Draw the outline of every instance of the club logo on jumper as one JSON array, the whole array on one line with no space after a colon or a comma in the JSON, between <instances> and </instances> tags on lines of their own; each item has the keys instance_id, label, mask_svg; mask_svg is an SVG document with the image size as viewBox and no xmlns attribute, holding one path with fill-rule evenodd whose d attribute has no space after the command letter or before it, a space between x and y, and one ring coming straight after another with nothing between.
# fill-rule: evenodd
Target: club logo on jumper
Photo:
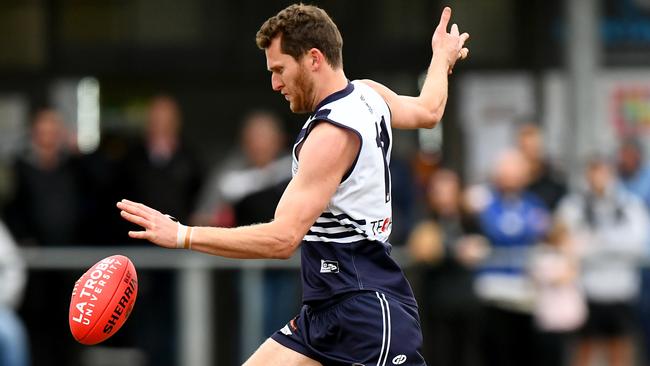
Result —
<instances>
[{"instance_id":1,"label":"club logo on jumper","mask_svg":"<svg viewBox=\"0 0 650 366\"><path fill-rule=\"evenodd\" d=\"M392 363L395 365L400 365L407 361L407 357L403 354L401 354L396 356L392 359Z\"/></svg>"},{"instance_id":2,"label":"club logo on jumper","mask_svg":"<svg viewBox=\"0 0 650 366\"><path fill-rule=\"evenodd\" d=\"M320 273L339 273L339 265L337 261L327 260L321 260L321 264Z\"/></svg>"}]
</instances>

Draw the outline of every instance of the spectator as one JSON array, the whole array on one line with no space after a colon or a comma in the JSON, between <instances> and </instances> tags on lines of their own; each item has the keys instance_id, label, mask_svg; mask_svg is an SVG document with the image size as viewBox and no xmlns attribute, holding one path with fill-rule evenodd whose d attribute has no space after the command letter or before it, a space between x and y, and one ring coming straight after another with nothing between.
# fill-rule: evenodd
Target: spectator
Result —
<instances>
[{"instance_id":1,"label":"spectator","mask_svg":"<svg viewBox=\"0 0 650 366\"><path fill-rule=\"evenodd\" d=\"M407 244L411 255L417 264L418 279L413 283L420 283L415 292L419 294L425 340L423 349L424 355L430 365L434 366L441 365L468 366L475 365L479 356L479 329L480 307L473 290L473 267L484 255L487 245L482 237L475 234L476 226L473 218L464 213L461 204L461 184L458 176L450 170L440 169L431 176L427 195L430 209L430 217L417 225L411 235Z\"/></svg>"},{"instance_id":2,"label":"spectator","mask_svg":"<svg viewBox=\"0 0 650 366\"><path fill-rule=\"evenodd\" d=\"M77 242L81 217L78 174L76 162L68 156L65 147L66 132L60 117L54 110L44 109L36 114L31 127L31 143L27 152L16 160L13 171L16 190L7 208L7 222L12 232L18 241L41 245L69 245Z\"/></svg>"},{"instance_id":3,"label":"spectator","mask_svg":"<svg viewBox=\"0 0 650 366\"><path fill-rule=\"evenodd\" d=\"M157 96L152 101L149 107L144 142L129 153L126 159L126 178L128 182L125 193L142 203L156 207L182 221L187 221L193 209L202 180L201 169L195 156L183 143L181 137L181 116L179 108L175 100L168 96Z\"/></svg>"},{"instance_id":4,"label":"spectator","mask_svg":"<svg viewBox=\"0 0 650 366\"><path fill-rule=\"evenodd\" d=\"M644 163L643 151L639 142L631 139L623 142L618 151L618 170L621 182L626 189L642 198L646 205L650 208L650 166Z\"/></svg>"},{"instance_id":5,"label":"spectator","mask_svg":"<svg viewBox=\"0 0 650 366\"><path fill-rule=\"evenodd\" d=\"M245 117L240 140L240 144L211 176L200 197L196 219L200 223L208 225L227 226L243 225L262 222L273 217L275 207L282 193L284 187L291 177L291 156L282 154L286 139L279 120L273 113L262 111L254 111ZM251 199L251 195L261 194L262 201Z\"/></svg>"},{"instance_id":6,"label":"spectator","mask_svg":"<svg viewBox=\"0 0 650 366\"><path fill-rule=\"evenodd\" d=\"M482 195L477 195L481 190L470 191L478 214L480 229L491 245L491 253L482 265L477 276L476 287L479 297L484 302L484 353L487 366L530 365L534 360L534 329L532 320L533 292L532 283L527 273L527 263L530 251L542 238L548 228L549 214L543 202L535 195L526 191L525 187L528 181L528 162L522 154L513 149L502 154L496 163L493 175L493 184L491 188L482 190Z\"/></svg>"},{"instance_id":7,"label":"spectator","mask_svg":"<svg viewBox=\"0 0 650 366\"><path fill-rule=\"evenodd\" d=\"M580 288L578 272L579 268L575 245L565 225L557 220L547 236L546 240L538 245L533 252L530 271L535 284L536 292L536 299L534 309L534 317L539 333L537 339L537 365L566 365L568 358L568 348L572 333L582 325L586 317L586 306L583 294Z\"/></svg>"},{"instance_id":8,"label":"spectator","mask_svg":"<svg viewBox=\"0 0 650 366\"><path fill-rule=\"evenodd\" d=\"M182 117L177 101L168 96L155 96L149 105L143 141L128 152L125 159L124 176L124 194L173 216L182 221L188 221L202 181L201 169L193 153L183 142L181 137ZM137 313L130 321L135 325L129 329L150 329L146 336L126 334L135 340L132 342L142 348L148 356L148 363L154 365L167 364L176 359L176 325L171 320L177 310L175 302L176 278L175 274L168 271L146 272L139 275L139 307L149 311ZM171 306L157 306L161 303L173 304Z\"/></svg>"},{"instance_id":9,"label":"spectator","mask_svg":"<svg viewBox=\"0 0 650 366\"><path fill-rule=\"evenodd\" d=\"M241 134L240 145L212 177L203 195L201 216L215 224L225 226L246 225L269 221L273 219L276 206L291 176L291 156L284 152L286 138L279 118L272 113L265 111L253 111L245 117ZM262 331L266 337L282 326L285 320L293 317L299 308L299 300L300 278L297 272L289 270L269 270L264 272L264 305L264 322Z\"/></svg>"},{"instance_id":10,"label":"spectator","mask_svg":"<svg viewBox=\"0 0 650 366\"><path fill-rule=\"evenodd\" d=\"M537 195L545 204L549 210L554 211L559 201L566 193L567 189L563 178L554 170L549 161L545 159L543 150L544 144L542 132L536 124L530 123L526 123L521 126L518 131L518 148L528 162L529 168L529 181L527 186L527 190Z\"/></svg>"},{"instance_id":11,"label":"spectator","mask_svg":"<svg viewBox=\"0 0 650 366\"><path fill-rule=\"evenodd\" d=\"M28 339L24 325L14 310L19 304L22 292L26 282L26 270L22 259L19 255L14 241L4 224L0 221L0 366L26 366L30 364Z\"/></svg>"},{"instance_id":12,"label":"spectator","mask_svg":"<svg viewBox=\"0 0 650 366\"><path fill-rule=\"evenodd\" d=\"M648 227L650 223L646 209L639 198L619 188L616 184L616 178L611 164L600 156L589 161L586 171L588 186L586 190L572 193L561 202L558 211L560 219L567 224L570 233L581 246L581 282L587 298L589 313L587 321L580 333L577 356L575 362L577 366L589 365L600 340L604 342L608 363L613 366L632 365L633 349L632 336L635 330L635 317L634 306L638 297L640 280L638 269L639 261L646 255L646 247L649 237Z\"/></svg>"},{"instance_id":13,"label":"spectator","mask_svg":"<svg viewBox=\"0 0 650 366\"><path fill-rule=\"evenodd\" d=\"M51 109L45 109L36 113L31 125L30 142L26 153L16 159L13 170L15 191L14 196L7 206L7 223L18 243L44 246L78 244L81 218L81 205L78 160L69 154L68 141L69 136L58 113ZM59 335L69 331L66 317L52 317L50 313L43 313L42 304L48 303L50 312L66 315L69 302L69 286L77 279L68 274L55 271L39 271L30 278L30 285L26 290L24 303L21 310L24 314L33 349L39 349L38 353L33 354L33 362L38 365L65 364L72 362L74 352Z\"/></svg>"},{"instance_id":14,"label":"spectator","mask_svg":"<svg viewBox=\"0 0 650 366\"><path fill-rule=\"evenodd\" d=\"M650 209L650 166L644 162L643 150L639 142L632 139L623 142L618 151L618 171L622 185L629 191L637 195L644 201L646 208ZM645 351L646 363L650 365L650 268L646 265L641 271L641 288L639 296L638 308L642 327L643 342ZM649 253L650 251L650 242L647 247Z\"/></svg>"}]
</instances>

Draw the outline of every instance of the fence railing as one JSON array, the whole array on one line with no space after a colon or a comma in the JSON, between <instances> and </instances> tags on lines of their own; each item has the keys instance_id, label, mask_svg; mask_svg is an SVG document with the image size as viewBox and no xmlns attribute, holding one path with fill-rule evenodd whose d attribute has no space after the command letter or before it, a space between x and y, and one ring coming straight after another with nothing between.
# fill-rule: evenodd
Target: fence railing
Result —
<instances>
[{"instance_id":1,"label":"fence railing","mask_svg":"<svg viewBox=\"0 0 650 366\"><path fill-rule=\"evenodd\" d=\"M242 279L245 289L242 293L242 313L247 315L242 323L241 355L242 359L251 354L259 344L259 340L263 337L261 323L263 319L259 300L263 293L263 284L262 269L298 269L300 265L299 252L288 260L235 260L186 251L170 250L154 247L118 246L120 247L54 247L24 248L22 252L29 268L33 270L85 270L104 257L116 254L124 255L131 259L138 271L155 270L173 270L177 272L178 285L176 293L179 309L176 315L179 326L178 345L180 365L205 366L214 365L217 358L214 345L218 342L216 338L214 313L218 311L213 297L214 281L213 270L242 269ZM393 254L398 262L405 263L405 253L398 248Z\"/></svg>"}]
</instances>

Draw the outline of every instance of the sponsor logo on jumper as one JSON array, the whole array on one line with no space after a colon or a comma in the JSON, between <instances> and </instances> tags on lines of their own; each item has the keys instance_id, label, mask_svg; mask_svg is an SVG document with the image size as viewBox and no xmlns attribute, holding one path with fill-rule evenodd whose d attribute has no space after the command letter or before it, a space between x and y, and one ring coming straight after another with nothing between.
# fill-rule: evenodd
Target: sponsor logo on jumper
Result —
<instances>
[{"instance_id":1,"label":"sponsor logo on jumper","mask_svg":"<svg viewBox=\"0 0 650 366\"><path fill-rule=\"evenodd\" d=\"M395 365L400 365L407 361L407 357L403 354L401 354L396 356L392 359L392 363Z\"/></svg>"},{"instance_id":2,"label":"sponsor logo on jumper","mask_svg":"<svg viewBox=\"0 0 650 366\"><path fill-rule=\"evenodd\" d=\"M360 99L365 105L370 113L371 114L373 114L374 113L372 108L371 107L367 102L364 96L365 95L360 95Z\"/></svg>"},{"instance_id":3,"label":"sponsor logo on jumper","mask_svg":"<svg viewBox=\"0 0 650 366\"><path fill-rule=\"evenodd\" d=\"M392 223L391 217L387 217L389 218L386 218L370 222L373 234L376 235L384 233L391 227Z\"/></svg>"},{"instance_id":4,"label":"sponsor logo on jumper","mask_svg":"<svg viewBox=\"0 0 650 366\"><path fill-rule=\"evenodd\" d=\"M337 261L327 260L321 260L321 266L320 273L339 273L339 265Z\"/></svg>"}]
</instances>

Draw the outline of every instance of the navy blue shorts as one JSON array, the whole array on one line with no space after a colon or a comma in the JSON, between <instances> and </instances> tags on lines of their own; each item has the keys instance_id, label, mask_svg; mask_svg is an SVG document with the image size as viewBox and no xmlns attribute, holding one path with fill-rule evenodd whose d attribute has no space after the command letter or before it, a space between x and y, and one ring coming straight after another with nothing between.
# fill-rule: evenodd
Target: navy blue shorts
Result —
<instances>
[{"instance_id":1,"label":"navy blue shorts","mask_svg":"<svg viewBox=\"0 0 650 366\"><path fill-rule=\"evenodd\" d=\"M273 334L271 338L283 345L321 363L326 366L350 365L381 366L389 365L422 366L426 364L419 351L422 343L422 338L417 307L399 302L379 292L364 291L346 294L331 301L314 305L304 305L299 314L280 330Z\"/></svg>"}]
</instances>

